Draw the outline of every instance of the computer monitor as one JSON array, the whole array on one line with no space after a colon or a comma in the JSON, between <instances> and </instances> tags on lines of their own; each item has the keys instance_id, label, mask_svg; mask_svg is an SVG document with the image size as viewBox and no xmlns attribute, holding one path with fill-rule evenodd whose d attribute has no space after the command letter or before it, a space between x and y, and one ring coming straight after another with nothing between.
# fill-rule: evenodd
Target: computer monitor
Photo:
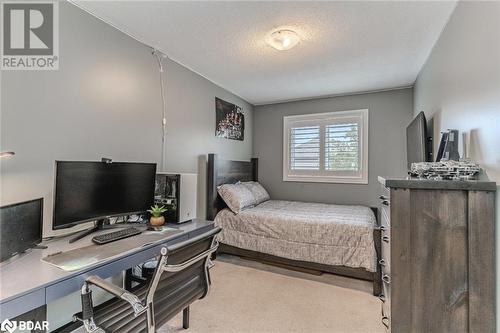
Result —
<instances>
[{"instance_id":1,"label":"computer monitor","mask_svg":"<svg viewBox=\"0 0 500 333\"><path fill-rule=\"evenodd\" d=\"M156 163L92 162L56 161L55 168L54 208L52 229L58 229L67 228L84 222L102 220L110 217L142 213L146 211L154 202Z\"/></svg>"},{"instance_id":2,"label":"computer monitor","mask_svg":"<svg viewBox=\"0 0 500 333\"><path fill-rule=\"evenodd\" d=\"M0 261L4 261L18 253L21 253L34 246L42 241L43 198L22 202L4 206L0 208Z\"/></svg>"}]
</instances>

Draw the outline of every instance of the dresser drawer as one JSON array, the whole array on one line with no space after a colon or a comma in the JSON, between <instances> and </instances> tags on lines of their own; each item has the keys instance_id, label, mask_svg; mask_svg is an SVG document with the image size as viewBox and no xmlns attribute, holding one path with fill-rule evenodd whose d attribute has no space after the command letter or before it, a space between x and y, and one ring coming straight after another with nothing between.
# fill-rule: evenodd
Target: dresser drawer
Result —
<instances>
[{"instance_id":1,"label":"dresser drawer","mask_svg":"<svg viewBox=\"0 0 500 333\"><path fill-rule=\"evenodd\" d=\"M382 200L378 208L379 209L379 213L380 225L390 226L390 205L389 207L390 202L386 200L383 201ZM387 206L386 204L383 204L383 202L387 202Z\"/></svg>"},{"instance_id":2,"label":"dresser drawer","mask_svg":"<svg viewBox=\"0 0 500 333\"><path fill-rule=\"evenodd\" d=\"M380 209L380 220L381 220L380 224L382 225L389 226L391 225L390 218L390 208L386 206L382 206L378 209Z\"/></svg>"},{"instance_id":3,"label":"dresser drawer","mask_svg":"<svg viewBox=\"0 0 500 333\"><path fill-rule=\"evenodd\" d=\"M391 312L391 293L390 284L383 282L383 293L381 296L382 305L381 314L381 322L384 327L389 331L390 331Z\"/></svg>"},{"instance_id":4,"label":"dresser drawer","mask_svg":"<svg viewBox=\"0 0 500 333\"><path fill-rule=\"evenodd\" d=\"M383 230L381 230L381 254L379 260L379 264L383 273L389 273L390 275L391 269L390 271L391 263L390 242L390 236L386 234L385 236Z\"/></svg>"},{"instance_id":5,"label":"dresser drawer","mask_svg":"<svg viewBox=\"0 0 500 333\"><path fill-rule=\"evenodd\" d=\"M382 186L382 190L380 195L379 196L378 215L379 213L378 219L379 217L379 225L383 225L388 226L390 225L390 197L389 193L390 193L388 189Z\"/></svg>"},{"instance_id":6,"label":"dresser drawer","mask_svg":"<svg viewBox=\"0 0 500 333\"><path fill-rule=\"evenodd\" d=\"M384 196L386 198L390 198L390 188L387 187L381 184L378 185L380 185L379 189L378 193L379 191L380 196Z\"/></svg>"}]
</instances>

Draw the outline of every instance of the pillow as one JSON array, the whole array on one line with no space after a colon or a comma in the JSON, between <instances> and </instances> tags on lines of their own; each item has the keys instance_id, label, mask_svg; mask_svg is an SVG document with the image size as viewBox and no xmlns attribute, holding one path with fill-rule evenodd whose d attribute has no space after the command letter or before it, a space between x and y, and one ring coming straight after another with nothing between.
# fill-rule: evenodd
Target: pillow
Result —
<instances>
[{"instance_id":1,"label":"pillow","mask_svg":"<svg viewBox=\"0 0 500 333\"><path fill-rule=\"evenodd\" d=\"M242 184L248 188L253 195L255 200L255 204L257 205L263 202L270 200L270 196L268 192L266 190L260 183L252 181L248 182L244 182L240 184Z\"/></svg>"},{"instance_id":2,"label":"pillow","mask_svg":"<svg viewBox=\"0 0 500 333\"><path fill-rule=\"evenodd\" d=\"M247 187L240 183L235 184L223 184L217 188L218 192L231 211L237 214L242 210L246 208L252 207L256 204L254 196L250 190Z\"/></svg>"}]
</instances>

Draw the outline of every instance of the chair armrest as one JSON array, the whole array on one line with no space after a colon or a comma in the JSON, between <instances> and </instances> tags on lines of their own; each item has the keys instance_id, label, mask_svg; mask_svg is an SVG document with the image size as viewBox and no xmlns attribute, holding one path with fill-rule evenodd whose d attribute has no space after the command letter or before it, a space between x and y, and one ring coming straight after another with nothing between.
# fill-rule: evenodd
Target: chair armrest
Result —
<instances>
[{"instance_id":1,"label":"chair armrest","mask_svg":"<svg viewBox=\"0 0 500 333\"><path fill-rule=\"evenodd\" d=\"M97 276L93 275L94 276L89 276L86 280L86 284L92 284L108 292L125 301L129 303L133 309L136 316L137 316L145 312L147 308L146 308L138 297L132 293L109 282Z\"/></svg>"},{"instance_id":2,"label":"chair armrest","mask_svg":"<svg viewBox=\"0 0 500 333\"><path fill-rule=\"evenodd\" d=\"M88 284L92 284L116 296L117 297L121 298L122 295L127 292L127 291L122 288L111 283L95 275L94 275L87 277L86 281Z\"/></svg>"}]
</instances>

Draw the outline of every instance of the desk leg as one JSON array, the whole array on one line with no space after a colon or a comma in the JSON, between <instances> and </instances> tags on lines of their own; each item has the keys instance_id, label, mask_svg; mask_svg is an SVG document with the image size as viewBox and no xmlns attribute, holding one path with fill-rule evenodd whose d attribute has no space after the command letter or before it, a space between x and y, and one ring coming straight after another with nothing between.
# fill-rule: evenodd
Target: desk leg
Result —
<instances>
[{"instance_id":1,"label":"desk leg","mask_svg":"<svg viewBox=\"0 0 500 333\"><path fill-rule=\"evenodd\" d=\"M183 311L183 327L184 329L188 329L189 327L189 321L190 309L188 305Z\"/></svg>"},{"instance_id":2,"label":"desk leg","mask_svg":"<svg viewBox=\"0 0 500 333\"><path fill-rule=\"evenodd\" d=\"M132 287L133 269L127 269L125 272L124 287L126 290L130 291Z\"/></svg>"}]
</instances>

